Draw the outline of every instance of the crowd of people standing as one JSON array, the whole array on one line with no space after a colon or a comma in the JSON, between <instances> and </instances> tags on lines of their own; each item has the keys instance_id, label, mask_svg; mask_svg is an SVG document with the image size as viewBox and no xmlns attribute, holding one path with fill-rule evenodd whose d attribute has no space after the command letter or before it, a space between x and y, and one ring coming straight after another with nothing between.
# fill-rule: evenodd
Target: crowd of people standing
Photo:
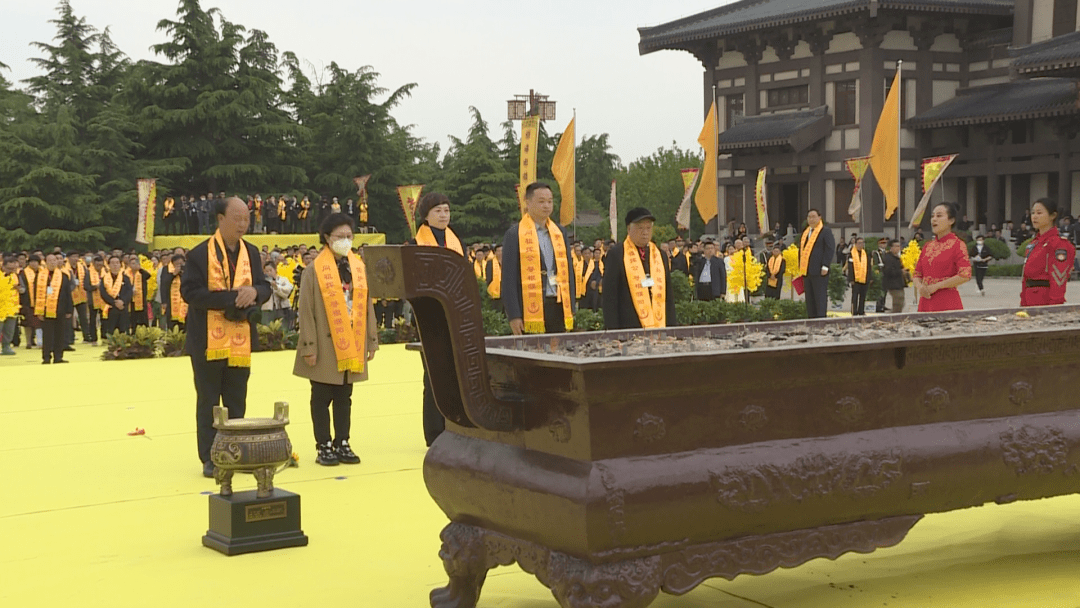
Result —
<instances>
[{"instance_id":1,"label":"crowd of people standing","mask_svg":"<svg viewBox=\"0 0 1080 608\"><path fill-rule=\"evenodd\" d=\"M240 199L245 203L249 217L247 233L256 234L311 234L330 214L342 214L352 219L357 227L365 230L368 225L368 203L363 199L355 201L351 197L342 202L336 197L323 196L313 201L309 196L273 195L263 198L259 192ZM227 198L225 192L211 193L200 195L182 195L177 198L170 196L163 199L156 229L157 234L174 235L211 235L217 223L214 217L215 202Z\"/></svg>"}]
</instances>

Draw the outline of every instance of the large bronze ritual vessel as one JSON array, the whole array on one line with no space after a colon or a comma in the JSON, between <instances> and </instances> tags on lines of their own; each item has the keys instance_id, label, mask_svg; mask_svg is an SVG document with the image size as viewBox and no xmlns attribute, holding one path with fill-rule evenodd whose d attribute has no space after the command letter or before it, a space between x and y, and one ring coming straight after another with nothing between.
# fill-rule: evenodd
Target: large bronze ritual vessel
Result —
<instances>
[{"instance_id":1,"label":"large bronze ritual vessel","mask_svg":"<svg viewBox=\"0 0 1080 608\"><path fill-rule=\"evenodd\" d=\"M751 332L823 331L845 325L862 328L881 321L865 318L485 339L482 332L480 297L471 267L459 256L433 247L366 247L371 296L408 298L414 307L434 394L449 425L427 454L424 470L428 491L452 522L443 531L441 557L451 582L431 594L432 607L474 607L489 568L516 563L548 586L562 607L644 607L661 592L684 594L708 578L758 574L848 552L867 552L899 543L923 514L1080 491L1080 414L1070 383L1080 370L1080 327L1034 327L1031 331L930 335L710 351L689 349L693 337L739 336ZM600 357L570 356L575 346L598 340L687 340L682 352ZM935 314L953 325L1012 311ZM926 315L892 316L891 321L926 319ZM1077 311L1080 307L1054 307L1050 312Z\"/></svg>"},{"instance_id":2,"label":"large bronze ritual vessel","mask_svg":"<svg viewBox=\"0 0 1080 608\"><path fill-rule=\"evenodd\" d=\"M232 479L235 472L252 473L257 480L257 498L271 497L273 490L273 480L276 470L291 459L292 447L285 428L289 423L287 402L276 402L274 418L245 418L229 419L227 408L220 406L214 407L214 427L217 431L211 450L211 460L215 466L214 473L215 479L221 487L220 494L227 497L233 494Z\"/></svg>"}]
</instances>

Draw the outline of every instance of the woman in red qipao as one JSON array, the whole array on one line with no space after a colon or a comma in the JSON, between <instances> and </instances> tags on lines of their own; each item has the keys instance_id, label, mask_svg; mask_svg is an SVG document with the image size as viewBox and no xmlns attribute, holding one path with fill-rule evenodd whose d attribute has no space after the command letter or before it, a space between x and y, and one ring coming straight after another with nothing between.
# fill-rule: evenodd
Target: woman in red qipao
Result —
<instances>
[{"instance_id":1,"label":"woman in red qipao","mask_svg":"<svg viewBox=\"0 0 1080 608\"><path fill-rule=\"evenodd\" d=\"M957 287L971 280L972 274L967 248L964 242L952 232L956 219L956 207L948 202L935 206L931 219L932 230L936 238L925 245L916 266L914 280L919 295L918 312L939 312L964 309Z\"/></svg>"}]
</instances>

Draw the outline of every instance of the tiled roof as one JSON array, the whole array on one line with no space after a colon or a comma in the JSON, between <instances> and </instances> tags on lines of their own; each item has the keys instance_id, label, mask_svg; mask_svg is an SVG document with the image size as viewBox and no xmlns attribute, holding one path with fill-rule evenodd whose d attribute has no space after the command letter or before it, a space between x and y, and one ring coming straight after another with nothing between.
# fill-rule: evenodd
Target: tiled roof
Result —
<instances>
[{"instance_id":1,"label":"tiled roof","mask_svg":"<svg viewBox=\"0 0 1080 608\"><path fill-rule=\"evenodd\" d=\"M1074 32L1014 50L1010 53L1015 57L1012 66L1021 74L1033 74L1050 72L1065 69L1076 69L1080 64L1080 32Z\"/></svg>"},{"instance_id":2,"label":"tiled roof","mask_svg":"<svg viewBox=\"0 0 1080 608\"><path fill-rule=\"evenodd\" d=\"M774 146L790 146L797 152L804 150L823 138L831 129L832 120L825 105L814 109L748 117L736 117L732 126L718 136L718 150L722 153L741 149Z\"/></svg>"},{"instance_id":3,"label":"tiled roof","mask_svg":"<svg viewBox=\"0 0 1080 608\"><path fill-rule=\"evenodd\" d=\"M917 129L1012 121L1080 113L1078 106L1080 90L1078 81L1064 78L1039 78L977 87L959 91L957 96L907 121L906 126Z\"/></svg>"},{"instance_id":4,"label":"tiled roof","mask_svg":"<svg viewBox=\"0 0 1080 608\"><path fill-rule=\"evenodd\" d=\"M639 28L639 53L644 54L683 43L736 33L804 22L869 10L874 3L881 9L958 13L969 14L1011 15L1014 0L742 0L724 6L657 26Z\"/></svg>"}]
</instances>

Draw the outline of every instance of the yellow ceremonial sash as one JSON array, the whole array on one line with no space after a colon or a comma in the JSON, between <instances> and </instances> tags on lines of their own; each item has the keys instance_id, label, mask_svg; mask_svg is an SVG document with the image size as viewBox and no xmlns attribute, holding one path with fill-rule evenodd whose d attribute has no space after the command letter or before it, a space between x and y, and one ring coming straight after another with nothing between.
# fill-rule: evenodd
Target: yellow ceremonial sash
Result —
<instances>
[{"instance_id":1,"label":"yellow ceremonial sash","mask_svg":"<svg viewBox=\"0 0 1080 608\"><path fill-rule=\"evenodd\" d=\"M28 266L22 270L26 279L27 287L27 291L29 296L30 304L32 308L36 306L36 280L37 272Z\"/></svg>"},{"instance_id":2,"label":"yellow ceremonial sash","mask_svg":"<svg viewBox=\"0 0 1080 608\"><path fill-rule=\"evenodd\" d=\"M484 276L484 266L487 259L481 258L476 258L473 264L475 274L478 279Z\"/></svg>"},{"instance_id":3,"label":"yellow ceremonial sash","mask_svg":"<svg viewBox=\"0 0 1080 608\"><path fill-rule=\"evenodd\" d=\"M623 259L625 274L632 300L640 322L643 328L659 328L666 327L666 282L663 263L663 255L655 244L649 243L651 277L645 274L643 264L637 248L628 237L624 242L624 252ZM645 280L652 278L651 297L650 302L650 288L645 286Z\"/></svg>"},{"instance_id":4,"label":"yellow ceremonial sash","mask_svg":"<svg viewBox=\"0 0 1080 608\"><path fill-rule=\"evenodd\" d=\"M866 284L867 282L867 272L868 268L866 250L860 251L853 249L851 259L853 267L853 274L855 283Z\"/></svg>"},{"instance_id":5,"label":"yellow ceremonial sash","mask_svg":"<svg viewBox=\"0 0 1080 608\"><path fill-rule=\"evenodd\" d=\"M174 209L175 203L173 197L169 197L164 200L163 206L163 213L162 217L165 218L169 217L172 213Z\"/></svg>"},{"instance_id":6,"label":"yellow ceremonial sash","mask_svg":"<svg viewBox=\"0 0 1080 608\"><path fill-rule=\"evenodd\" d=\"M350 250L348 258L352 279L352 307L350 312L346 301L336 260L329 248L324 248L313 262L324 307L329 324L337 361L338 372L350 371L354 373L362 373L366 362L367 346L367 327L368 291L365 266L362 260Z\"/></svg>"},{"instance_id":7,"label":"yellow ceremonial sash","mask_svg":"<svg viewBox=\"0 0 1080 608\"><path fill-rule=\"evenodd\" d=\"M301 201L301 210L298 216L300 220L301 219L306 219L310 208L310 202L306 198Z\"/></svg>"},{"instance_id":8,"label":"yellow ceremonial sash","mask_svg":"<svg viewBox=\"0 0 1080 608\"><path fill-rule=\"evenodd\" d=\"M227 360L230 367L250 367L252 348L249 323L246 319L242 321L230 321L225 318L223 310L207 310L207 344L206 361ZM232 290L242 286L253 286L251 265L246 245L242 239L238 242L239 251L235 270L236 274L235 279L230 282L230 270L227 258L227 249L218 230L208 242L208 288L212 291L223 291Z\"/></svg>"},{"instance_id":9,"label":"yellow ceremonial sash","mask_svg":"<svg viewBox=\"0 0 1080 608\"><path fill-rule=\"evenodd\" d=\"M492 279L487 288L489 296L493 299L501 299L501 265L497 257L493 257L491 261L492 263Z\"/></svg>"},{"instance_id":10,"label":"yellow ceremonial sash","mask_svg":"<svg viewBox=\"0 0 1080 608\"><path fill-rule=\"evenodd\" d=\"M183 300L180 290L181 284L181 277L176 275L175 267L171 262L167 270L173 277L170 287L171 318L177 321L186 322L186 316L188 308L187 302Z\"/></svg>"},{"instance_id":11,"label":"yellow ceremonial sash","mask_svg":"<svg viewBox=\"0 0 1080 608\"><path fill-rule=\"evenodd\" d=\"M279 199L278 204L278 216L280 220L286 220L286 203L282 200Z\"/></svg>"},{"instance_id":12,"label":"yellow ceremonial sash","mask_svg":"<svg viewBox=\"0 0 1080 608\"><path fill-rule=\"evenodd\" d=\"M77 287L72 281L72 292L73 304L78 305L87 301L87 291L85 283L86 269L85 262L80 259L76 265L75 276L80 283Z\"/></svg>"},{"instance_id":13,"label":"yellow ceremonial sash","mask_svg":"<svg viewBox=\"0 0 1080 608\"><path fill-rule=\"evenodd\" d=\"M40 271L36 277L36 299L34 309L35 316L43 318L57 319L57 307L64 274L60 268L53 271L51 282L48 277L48 271Z\"/></svg>"},{"instance_id":14,"label":"yellow ceremonial sash","mask_svg":"<svg viewBox=\"0 0 1080 608\"><path fill-rule=\"evenodd\" d=\"M119 297L122 288L124 273L122 272L115 277L109 272L103 273L102 281L106 291L114 300ZM103 308L103 317L108 318L112 307L106 303Z\"/></svg>"},{"instance_id":15,"label":"yellow ceremonial sash","mask_svg":"<svg viewBox=\"0 0 1080 608\"><path fill-rule=\"evenodd\" d=\"M522 289L524 330L529 333L545 333L544 311L544 296L547 277L541 274L541 255L536 225L527 213L521 220L518 227L519 255ZM573 315L569 294L569 272L565 242L557 225L548 217L546 225L553 248L556 267L557 297L563 308L565 328L568 331L573 329Z\"/></svg>"},{"instance_id":16,"label":"yellow ceremonial sash","mask_svg":"<svg viewBox=\"0 0 1080 608\"><path fill-rule=\"evenodd\" d=\"M92 265L88 267L90 284L88 287L88 293L95 297L93 298L95 310L102 310L104 306L104 303L97 290L101 283L101 276L95 267Z\"/></svg>"},{"instance_id":17,"label":"yellow ceremonial sash","mask_svg":"<svg viewBox=\"0 0 1080 608\"><path fill-rule=\"evenodd\" d=\"M418 230L416 236L417 245L428 246L439 246L433 232L428 224L424 223ZM459 254L464 256L464 250L460 241L454 232L447 226L445 233L446 248L455 251Z\"/></svg>"},{"instance_id":18,"label":"yellow ceremonial sash","mask_svg":"<svg viewBox=\"0 0 1080 608\"><path fill-rule=\"evenodd\" d=\"M800 255L800 272L803 276L807 274L809 259L812 250L816 241L824 229L824 225L822 221L813 233L813 237L808 239L811 229L809 226L804 232L801 238Z\"/></svg>"},{"instance_id":19,"label":"yellow ceremonial sash","mask_svg":"<svg viewBox=\"0 0 1080 608\"><path fill-rule=\"evenodd\" d=\"M584 293L586 289L586 282L584 274L583 275L585 268L584 259L580 257L575 257L573 261L575 279L576 293L576 297L580 299L584 297Z\"/></svg>"},{"instance_id":20,"label":"yellow ceremonial sash","mask_svg":"<svg viewBox=\"0 0 1080 608\"><path fill-rule=\"evenodd\" d=\"M331 211L334 213L340 213L341 211L341 207L339 203L332 203L331 207Z\"/></svg>"},{"instance_id":21,"label":"yellow ceremonial sash","mask_svg":"<svg viewBox=\"0 0 1080 608\"><path fill-rule=\"evenodd\" d=\"M144 306L143 289L143 283L141 273L129 268L126 272L133 285L132 305L130 310L137 311L142 311Z\"/></svg>"},{"instance_id":22,"label":"yellow ceremonial sash","mask_svg":"<svg viewBox=\"0 0 1080 608\"><path fill-rule=\"evenodd\" d=\"M783 256L771 256L768 261L768 269L770 277L769 276L768 283L769 287L775 288L778 283L780 268L783 262Z\"/></svg>"}]
</instances>

